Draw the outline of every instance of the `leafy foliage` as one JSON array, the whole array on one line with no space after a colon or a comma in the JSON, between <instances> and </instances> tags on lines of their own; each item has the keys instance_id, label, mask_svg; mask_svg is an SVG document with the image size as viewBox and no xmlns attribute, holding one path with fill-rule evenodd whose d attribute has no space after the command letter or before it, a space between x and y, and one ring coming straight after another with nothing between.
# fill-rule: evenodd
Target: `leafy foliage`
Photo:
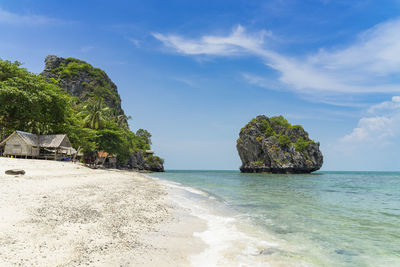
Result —
<instances>
[{"instance_id":1,"label":"leafy foliage","mask_svg":"<svg viewBox=\"0 0 400 267\"><path fill-rule=\"evenodd\" d=\"M114 106L119 106L121 103L120 97L114 88L115 86L104 71L98 68L96 68L84 61L74 58L66 58L58 67L52 70L56 77L65 81L70 80L86 80L80 84L83 88L83 93L79 96L80 100L86 100L92 97L100 97L107 102L111 102ZM80 78L84 77L84 79Z\"/></svg>"},{"instance_id":2,"label":"leafy foliage","mask_svg":"<svg viewBox=\"0 0 400 267\"><path fill-rule=\"evenodd\" d=\"M138 131L137 129L136 135L138 139L138 141L137 146L141 149L147 150L150 149L151 143L151 135L148 131L143 129L139 129Z\"/></svg>"},{"instance_id":3,"label":"leafy foliage","mask_svg":"<svg viewBox=\"0 0 400 267\"><path fill-rule=\"evenodd\" d=\"M271 123L277 125L278 125L284 128L288 128L292 125L281 115L279 116L275 116L270 118Z\"/></svg>"},{"instance_id":4,"label":"leafy foliage","mask_svg":"<svg viewBox=\"0 0 400 267\"><path fill-rule=\"evenodd\" d=\"M314 141L310 140L304 140L303 138L299 137L294 145L295 146L295 150L299 152L303 152L308 145Z\"/></svg>"},{"instance_id":5,"label":"leafy foliage","mask_svg":"<svg viewBox=\"0 0 400 267\"><path fill-rule=\"evenodd\" d=\"M4 61L0 59L0 141L16 130L20 130L40 134L53 134L66 133L75 148L80 147L84 153L90 154L95 151L103 151L117 155L118 162L124 162L134 151L151 149L151 135L147 130L139 129L136 134L129 129L127 122L131 117L117 112L105 104L102 94L94 94L85 100L75 98L63 91L56 85L57 81L53 79L46 80L42 76L34 74L21 67L19 62ZM94 87L93 92L100 90L102 86L108 86L111 81L107 81L105 73L99 69L94 68L85 62L74 59L58 70L61 76L78 75L82 71L87 71L99 78L100 86ZM162 162L161 158L153 156L148 160L152 163Z\"/></svg>"},{"instance_id":6,"label":"leafy foliage","mask_svg":"<svg viewBox=\"0 0 400 267\"><path fill-rule=\"evenodd\" d=\"M290 138L286 135L280 135L278 138L278 140L282 147L283 146L284 146L288 147L291 143L291 142Z\"/></svg>"},{"instance_id":7,"label":"leafy foliage","mask_svg":"<svg viewBox=\"0 0 400 267\"><path fill-rule=\"evenodd\" d=\"M261 143L265 140L269 140L273 142L277 142L283 147L288 147L293 146L297 152L303 152L309 144L315 141L308 139L308 134L306 133L301 125L292 125L281 115L268 118L264 116L260 116L251 120L246 126L241 129L241 132L245 131L257 125L262 134L256 137L257 142ZM238 138L238 143L240 140Z\"/></svg>"},{"instance_id":8,"label":"leafy foliage","mask_svg":"<svg viewBox=\"0 0 400 267\"><path fill-rule=\"evenodd\" d=\"M63 92L55 85L54 81L46 81L41 77L29 72L25 69L20 67L20 63L0 60L0 139L11 133L16 129L40 134L55 133L65 131L73 115L71 104L73 100L69 95Z\"/></svg>"},{"instance_id":9,"label":"leafy foliage","mask_svg":"<svg viewBox=\"0 0 400 267\"><path fill-rule=\"evenodd\" d=\"M148 155L145 159L147 164L149 165L151 169L155 168L156 166L160 164L162 165L164 162L165 161L161 158L157 156L152 155Z\"/></svg>"},{"instance_id":10,"label":"leafy foliage","mask_svg":"<svg viewBox=\"0 0 400 267\"><path fill-rule=\"evenodd\" d=\"M100 97L94 97L96 98L92 98L87 101L83 103L81 110L77 115L81 115L85 126L92 129L103 129L105 126L109 117L110 117L110 108L105 105L103 99Z\"/></svg>"}]
</instances>

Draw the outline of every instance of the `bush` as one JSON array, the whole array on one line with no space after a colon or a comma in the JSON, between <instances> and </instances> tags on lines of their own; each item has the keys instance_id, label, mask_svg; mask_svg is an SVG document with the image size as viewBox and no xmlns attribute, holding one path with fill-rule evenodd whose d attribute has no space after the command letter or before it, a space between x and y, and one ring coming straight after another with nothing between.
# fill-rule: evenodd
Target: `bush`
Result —
<instances>
[{"instance_id":1,"label":"bush","mask_svg":"<svg viewBox=\"0 0 400 267\"><path fill-rule=\"evenodd\" d=\"M280 135L278 138L279 143L283 146L288 146L292 143L291 142L290 138L286 135Z\"/></svg>"},{"instance_id":2,"label":"bush","mask_svg":"<svg viewBox=\"0 0 400 267\"><path fill-rule=\"evenodd\" d=\"M300 137L296 140L295 147L296 151L301 152L305 151L303 150L313 141L307 141Z\"/></svg>"},{"instance_id":3,"label":"bush","mask_svg":"<svg viewBox=\"0 0 400 267\"><path fill-rule=\"evenodd\" d=\"M281 115L279 116L275 116L270 118L270 121L274 124L280 125L281 126L285 128L287 128L291 127L291 124Z\"/></svg>"}]
</instances>

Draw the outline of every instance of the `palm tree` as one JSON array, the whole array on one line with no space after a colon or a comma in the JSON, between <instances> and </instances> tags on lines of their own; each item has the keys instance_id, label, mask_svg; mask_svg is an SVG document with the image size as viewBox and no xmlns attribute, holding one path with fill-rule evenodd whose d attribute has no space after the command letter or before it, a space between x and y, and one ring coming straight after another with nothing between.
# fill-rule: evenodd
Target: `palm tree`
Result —
<instances>
[{"instance_id":1,"label":"palm tree","mask_svg":"<svg viewBox=\"0 0 400 267\"><path fill-rule=\"evenodd\" d=\"M105 105L104 102L103 98L99 97L94 97L96 98L91 98L85 102L83 106L83 110L78 114L82 116L83 116L83 120L85 124L85 126L90 128L93 129L99 129L104 128L106 122L109 118L110 114L110 108Z\"/></svg>"},{"instance_id":2,"label":"palm tree","mask_svg":"<svg viewBox=\"0 0 400 267\"><path fill-rule=\"evenodd\" d=\"M128 116L124 114L120 115L115 116L115 121L119 127L124 128L124 129L128 128L128 120L130 120L133 118L130 116Z\"/></svg>"}]
</instances>

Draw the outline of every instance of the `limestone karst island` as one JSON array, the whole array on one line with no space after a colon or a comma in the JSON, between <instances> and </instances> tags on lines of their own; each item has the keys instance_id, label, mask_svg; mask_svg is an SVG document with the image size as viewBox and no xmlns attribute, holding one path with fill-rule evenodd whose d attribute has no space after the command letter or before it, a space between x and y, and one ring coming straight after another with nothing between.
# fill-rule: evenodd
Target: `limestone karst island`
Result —
<instances>
[{"instance_id":1,"label":"limestone karst island","mask_svg":"<svg viewBox=\"0 0 400 267\"><path fill-rule=\"evenodd\" d=\"M400 267L400 0L371 1L359 0L252 0L185 1L181 0L124 0L102 1L0 0L0 267L317 267Z\"/></svg>"},{"instance_id":2,"label":"limestone karst island","mask_svg":"<svg viewBox=\"0 0 400 267\"><path fill-rule=\"evenodd\" d=\"M242 162L240 169L241 172L249 173L253 172L257 173L261 172L272 173L309 173L320 169L323 163L323 156L319 148L319 143L312 140L302 126L298 125L292 125L282 116L268 117L261 115L252 120L241 129L237 143L237 149Z\"/></svg>"}]
</instances>

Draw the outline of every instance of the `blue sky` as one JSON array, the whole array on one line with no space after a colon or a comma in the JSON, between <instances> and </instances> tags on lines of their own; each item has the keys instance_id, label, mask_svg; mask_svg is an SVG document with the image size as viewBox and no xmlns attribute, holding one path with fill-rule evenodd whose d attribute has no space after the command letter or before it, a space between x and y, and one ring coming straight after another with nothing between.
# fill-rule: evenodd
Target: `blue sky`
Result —
<instances>
[{"instance_id":1,"label":"blue sky","mask_svg":"<svg viewBox=\"0 0 400 267\"><path fill-rule=\"evenodd\" d=\"M131 129L146 128L153 134L153 149L164 158L166 169L236 169L241 165L235 146L239 130L252 118L260 114L270 116L282 114L293 124L302 124L313 139L320 141L324 159L323 170L400 170L400 1L331 1L327 0L213 1L31 1L4 1L0 2L0 58L20 61L32 72L40 73L44 66L44 59L49 53L64 57L77 57L105 70L118 87L126 113L133 117Z\"/></svg>"}]
</instances>

